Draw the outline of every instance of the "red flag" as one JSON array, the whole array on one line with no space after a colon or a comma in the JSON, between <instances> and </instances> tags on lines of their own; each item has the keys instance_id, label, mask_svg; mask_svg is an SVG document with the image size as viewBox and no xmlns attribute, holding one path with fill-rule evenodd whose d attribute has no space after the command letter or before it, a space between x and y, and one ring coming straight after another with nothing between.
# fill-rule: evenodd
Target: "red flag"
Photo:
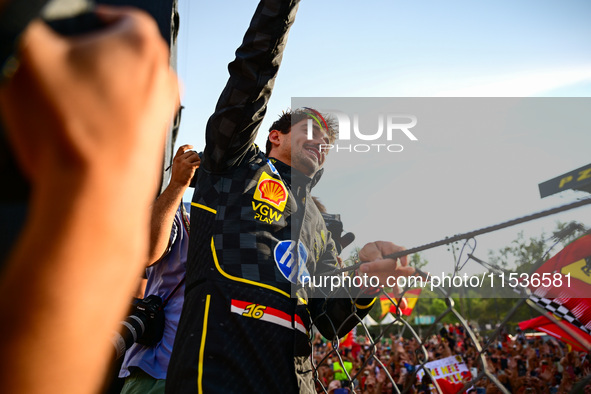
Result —
<instances>
[{"instance_id":1,"label":"red flag","mask_svg":"<svg viewBox=\"0 0 591 394\"><path fill-rule=\"evenodd\" d=\"M532 300L558 317L566 320L587 333L591 327L591 278L591 234L587 234L569 244L553 257L547 261L529 277L529 287L533 292Z\"/></svg>"},{"instance_id":2,"label":"red flag","mask_svg":"<svg viewBox=\"0 0 591 394\"><path fill-rule=\"evenodd\" d=\"M405 293L403 298L406 302L401 304L400 310L401 314L406 316L410 316L417 302L422 289L419 288L410 290ZM381 317L385 316L389 312L396 314L397 311L396 296L392 293L387 295L391 298L389 298L386 296L380 297L381 313Z\"/></svg>"},{"instance_id":3,"label":"red flag","mask_svg":"<svg viewBox=\"0 0 591 394\"><path fill-rule=\"evenodd\" d=\"M463 390L464 384L462 383L456 382L452 382L444 378L441 378L436 380L439 386L444 394L454 394L458 393L462 388Z\"/></svg>"},{"instance_id":4,"label":"red flag","mask_svg":"<svg viewBox=\"0 0 591 394\"><path fill-rule=\"evenodd\" d=\"M401 313L406 316L410 316L419 298L420 294L422 290L421 288L417 288L419 289L414 289L407 291L404 295L407 301L407 305L406 308L401 308Z\"/></svg>"},{"instance_id":5,"label":"red flag","mask_svg":"<svg viewBox=\"0 0 591 394\"><path fill-rule=\"evenodd\" d=\"M340 343L340 345L341 347L350 348L352 347L354 336L353 330L352 330L344 337Z\"/></svg>"},{"instance_id":6,"label":"red flag","mask_svg":"<svg viewBox=\"0 0 591 394\"><path fill-rule=\"evenodd\" d=\"M591 346L591 335L587 334L565 320L561 320L560 324L565 326L579 337L578 339L574 337L565 330L558 324L546 316L539 316L539 317L521 322L519 324L520 329L524 330L529 329L534 329L538 331L546 333L551 336L572 346L574 350L587 352L589 347Z\"/></svg>"}]
</instances>

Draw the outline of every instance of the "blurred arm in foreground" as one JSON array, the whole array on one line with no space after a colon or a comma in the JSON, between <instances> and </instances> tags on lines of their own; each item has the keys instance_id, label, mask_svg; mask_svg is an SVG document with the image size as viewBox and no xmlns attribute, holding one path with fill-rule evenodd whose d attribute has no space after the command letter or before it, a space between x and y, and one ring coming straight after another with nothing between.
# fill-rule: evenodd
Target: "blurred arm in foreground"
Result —
<instances>
[{"instance_id":1,"label":"blurred arm in foreground","mask_svg":"<svg viewBox=\"0 0 591 394\"><path fill-rule=\"evenodd\" d=\"M113 349L110 340L120 318L125 314L137 277L145 264L148 249L151 205L157 189L166 129L178 103L178 83L168 64L168 50L151 18L138 10L101 7L96 12L108 27L94 33L68 38L57 35L41 22L32 22L21 39L20 68L10 81L0 89L0 107L12 148L32 187L29 216L23 232L11 254L0 277L0 307L7 323L0 328L1 365L9 366L0 373L0 392L91 392L99 389Z\"/></svg>"}]
</instances>

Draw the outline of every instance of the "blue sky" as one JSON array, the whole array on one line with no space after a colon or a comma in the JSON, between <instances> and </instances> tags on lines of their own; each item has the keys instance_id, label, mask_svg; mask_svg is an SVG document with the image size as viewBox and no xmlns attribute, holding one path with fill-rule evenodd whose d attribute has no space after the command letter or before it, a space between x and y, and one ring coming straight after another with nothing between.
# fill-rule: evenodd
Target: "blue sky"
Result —
<instances>
[{"instance_id":1,"label":"blue sky","mask_svg":"<svg viewBox=\"0 0 591 394\"><path fill-rule=\"evenodd\" d=\"M591 2L585 1L415 1L369 1L303 0L289 39L267 115L257 142L263 146L269 125L283 109L288 108L293 97L590 97L591 90ZM375 185L394 184L399 190L382 203L353 196L346 198L318 189L329 210L343 214L346 228L355 232L361 242L376 238L389 239L410 247L437 240L441 237L475 229L570 201L574 198L572 194L540 200L537 190L538 183L590 163L591 134L587 128L547 134L534 130L524 131L517 140L499 132L498 136L486 136L490 148L465 156L466 145L454 155L454 144L429 145L432 160L463 155L465 161L449 160L447 178L437 180L429 190L412 181L428 172L424 161L408 156L403 164L382 166L388 177L377 171L367 179ZM192 143L198 151L203 148L205 124L227 79L227 66L241 40L257 2L249 0L209 2L180 0L181 27L178 50L178 69L183 85L183 120L177 144ZM517 231L522 230L532 235L551 230L555 220L578 219L591 227L590 209L581 209L573 213L479 239L480 256L489 248L497 248L514 238ZM477 191L502 189L510 173L516 176L509 193L487 196L479 195ZM391 232L374 234L375 217L394 223ZM414 209L393 210L390 217L383 211L374 211L371 206L414 206ZM470 172L488 174L481 185ZM431 261L450 259L443 254L427 256ZM516 155L523 158L515 164Z\"/></svg>"}]
</instances>

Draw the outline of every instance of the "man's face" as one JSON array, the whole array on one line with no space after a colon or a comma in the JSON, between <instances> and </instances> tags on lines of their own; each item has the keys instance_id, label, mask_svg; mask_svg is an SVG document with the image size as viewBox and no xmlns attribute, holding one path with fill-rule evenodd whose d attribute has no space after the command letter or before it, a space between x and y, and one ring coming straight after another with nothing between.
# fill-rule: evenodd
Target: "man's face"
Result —
<instances>
[{"instance_id":1,"label":"man's face","mask_svg":"<svg viewBox=\"0 0 591 394\"><path fill-rule=\"evenodd\" d=\"M321 145L329 144L329 138L325 131L320 128L315 122L312 122L313 128L313 138L308 140L308 119L305 119L291 126L291 133L286 135L286 142L289 146L291 153L291 166L308 176L312 176L323 166L326 156L326 149L321 149Z\"/></svg>"}]
</instances>

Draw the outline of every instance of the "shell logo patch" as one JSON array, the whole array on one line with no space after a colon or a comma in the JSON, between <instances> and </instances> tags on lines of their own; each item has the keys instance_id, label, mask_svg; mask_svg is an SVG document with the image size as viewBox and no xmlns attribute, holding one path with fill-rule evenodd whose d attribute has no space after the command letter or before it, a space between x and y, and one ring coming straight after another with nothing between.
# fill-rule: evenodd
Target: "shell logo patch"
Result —
<instances>
[{"instance_id":1,"label":"shell logo patch","mask_svg":"<svg viewBox=\"0 0 591 394\"><path fill-rule=\"evenodd\" d=\"M298 243L298 261L296 262L296 257L294 251L296 242L291 240L281 241L276 245L274 251L274 258L278 268L284 277L293 284L303 283L308 281L310 277L309 273L306 267L308 252L304 244L300 240Z\"/></svg>"},{"instance_id":2,"label":"shell logo patch","mask_svg":"<svg viewBox=\"0 0 591 394\"><path fill-rule=\"evenodd\" d=\"M261 193L262 198L265 199L271 203L278 205L286 200L286 194L285 190L279 182L275 180L270 180L268 179L261 182L258 189Z\"/></svg>"},{"instance_id":3,"label":"shell logo patch","mask_svg":"<svg viewBox=\"0 0 591 394\"><path fill-rule=\"evenodd\" d=\"M288 193L287 189L282 182L273 178L269 175L263 172L260 177L253 197L254 199L269 204L283 213L288 197Z\"/></svg>"}]
</instances>

